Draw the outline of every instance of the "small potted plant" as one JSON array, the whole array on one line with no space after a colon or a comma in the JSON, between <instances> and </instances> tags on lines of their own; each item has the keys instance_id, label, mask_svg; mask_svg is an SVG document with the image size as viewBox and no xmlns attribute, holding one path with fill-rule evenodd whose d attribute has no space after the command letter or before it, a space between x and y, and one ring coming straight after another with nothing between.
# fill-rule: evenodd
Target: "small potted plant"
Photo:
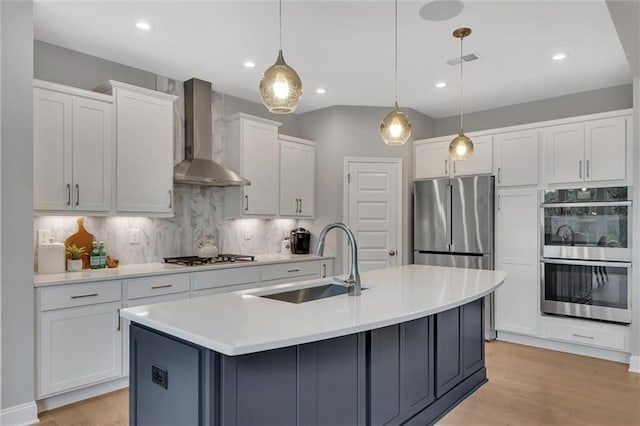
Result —
<instances>
[{"instance_id":1,"label":"small potted plant","mask_svg":"<svg viewBox=\"0 0 640 426\"><path fill-rule=\"evenodd\" d=\"M67 270L70 272L76 272L82 270L83 263L81 257L86 255L84 247L77 247L75 243L73 245L65 247L65 251L69 258L67 261Z\"/></svg>"}]
</instances>

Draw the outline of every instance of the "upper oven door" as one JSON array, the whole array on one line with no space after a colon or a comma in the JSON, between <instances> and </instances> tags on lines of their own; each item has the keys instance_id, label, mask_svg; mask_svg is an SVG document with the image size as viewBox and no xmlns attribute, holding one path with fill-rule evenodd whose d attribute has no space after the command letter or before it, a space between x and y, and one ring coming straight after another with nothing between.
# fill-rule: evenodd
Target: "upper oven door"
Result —
<instances>
[{"instance_id":1,"label":"upper oven door","mask_svg":"<svg viewBox=\"0 0 640 426\"><path fill-rule=\"evenodd\" d=\"M541 212L542 218L543 257L550 258L559 258L614 261L631 261L630 243L631 239L630 214L631 201L619 201L615 202L551 203L542 204Z\"/></svg>"}]
</instances>

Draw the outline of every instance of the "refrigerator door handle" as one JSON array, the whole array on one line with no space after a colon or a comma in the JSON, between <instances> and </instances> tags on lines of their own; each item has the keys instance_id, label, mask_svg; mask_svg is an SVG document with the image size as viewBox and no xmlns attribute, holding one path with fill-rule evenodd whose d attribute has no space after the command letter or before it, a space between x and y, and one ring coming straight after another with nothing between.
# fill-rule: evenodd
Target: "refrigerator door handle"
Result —
<instances>
[{"instance_id":1,"label":"refrigerator door handle","mask_svg":"<svg viewBox=\"0 0 640 426\"><path fill-rule=\"evenodd\" d=\"M446 239L449 252L453 250L452 243L452 209L453 186L450 184L447 185L446 200Z\"/></svg>"}]
</instances>

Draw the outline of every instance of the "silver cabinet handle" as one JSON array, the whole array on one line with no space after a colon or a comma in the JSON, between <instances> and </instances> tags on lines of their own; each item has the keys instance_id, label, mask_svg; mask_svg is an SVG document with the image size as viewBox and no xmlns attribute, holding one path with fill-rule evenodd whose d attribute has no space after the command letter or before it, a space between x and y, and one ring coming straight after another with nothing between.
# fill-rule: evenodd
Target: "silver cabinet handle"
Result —
<instances>
[{"instance_id":1,"label":"silver cabinet handle","mask_svg":"<svg viewBox=\"0 0 640 426\"><path fill-rule=\"evenodd\" d=\"M499 167L497 171L498 183L501 183L501 168Z\"/></svg>"},{"instance_id":2,"label":"silver cabinet handle","mask_svg":"<svg viewBox=\"0 0 640 426\"><path fill-rule=\"evenodd\" d=\"M168 190L169 196L169 208L171 209L173 206L173 197L172 190Z\"/></svg>"},{"instance_id":3,"label":"silver cabinet handle","mask_svg":"<svg viewBox=\"0 0 640 426\"><path fill-rule=\"evenodd\" d=\"M457 162L455 161L453 161L453 171L455 175L456 172L456 166Z\"/></svg>"},{"instance_id":4,"label":"silver cabinet handle","mask_svg":"<svg viewBox=\"0 0 640 426\"><path fill-rule=\"evenodd\" d=\"M296 213L299 213L300 211L300 199L298 198L296 198Z\"/></svg>"},{"instance_id":5,"label":"silver cabinet handle","mask_svg":"<svg viewBox=\"0 0 640 426\"><path fill-rule=\"evenodd\" d=\"M75 184L76 194L76 200L75 205L78 206L79 206L79 185L77 184Z\"/></svg>"},{"instance_id":6,"label":"silver cabinet handle","mask_svg":"<svg viewBox=\"0 0 640 426\"><path fill-rule=\"evenodd\" d=\"M576 337L590 339L592 339L593 341L594 337L592 336L582 335L573 333L573 336Z\"/></svg>"},{"instance_id":7,"label":"silver cabinet handle","mask_svg":"<svg viewBox=\"0 0 640 426\"><path fill-rule=\"evenodd\" d=\"M322 278L326 278L327 276L327 266L326 264L322 264Z\"/></svg>"},{"instance_id":8,"label":"silver cabinet handle","mask_svg":"<svg viewBox=\"0 0 640 426\"><path fill-rule=\"evenodd\" d=\"M91 293L93 294L88 294L72 296L69 298L74 299L78 299L83 298L94 297L98 296L98 293Z\"/></svg>"},{"instance_id":9,"label":"silver cabinet handle","mask_svg":"<svg viewBox=\"0 0 640 426\"><path fill-rule=\"evenodd\" d=\"M582 161L579 161L579 178L582 179Z\"/></svg>"},{"instance_id":10,"label":"silver cabinet handle","mask_svg":"<svg viewBox=\"0 0 640 426\"><path fill-rule=\"evenodd\" d=\"M71 185L69 184L66 185L67 193L67 206L70 206L71 204Z\"/></svg>"},{"instance_id":11,"label":"silver cabinet handle","mask_svg":"<svg viewBox=\"0 0 640 426\"><path fill-rule=\"evenodd\" d=\"M396 255L396 251L394 250L390 250L389 253L390 256L394 256Z\"/></svg>"},{"instance_id":12,"label":"silver cabinet handle","mask_svg":"<svg viewBox=\"0 0 640 426\"><path fill-rule=\"evenodd\" d=\"M303 200L304 199L300 198L300 206L299 213L302 213L302 210Z\"/></svg>"},{"instance_id":13,"label":"silver cabinet handle","mask_svg":"<svg viewBox=\"0 0 640 426\"><path fill-rule=\"evenodd\" d=\"M249 203L248 195L245 195L245 211L248 211Z\"/></svg>"},{"instance_id":14,"label":"silver cabinet handle","mask_svg":"<svg viewBox=\"0 0 640 426\"><path fill-rule=\"evenodd\" d=\"M501 195L498 195L498 199L497 208L499 211L501 208Z\"/></svg>"},{"instance_id":15,"label":"silver cabinet handle","mask_svg":"<svg viewBox=\"0 0 640 426\"><path fill-rule=\"evenodd\" d=\"M118 308L117 313L118 317L117 322L117 331L120 331L121 329L121 325L120 308Z\"/></svg>"},{"instance_id":16,"label":"silver cabinet handle","mask_svg":"<svg viewBox=\"0 0 640 426\"><path fill-rule=\"evenodd\" d=\"M298 268L294 269L293 269L286 271L289 273L295 272L299 272L301 270Z\"/></svg>"},{"instance_id":17,"label":"silver cabinet handle","mask_svg":"<svg viewBox=\"0 0 640 426\"><path fill-rule=\"evenodd\" d=\"M445 161L445 175L448 175L448 159L443 160Z\"/></svg>"},{"instance_id":18,"label":"silver cabinet handle","mask_svg":"<svg viewBox=\"0 0 640 426\"><path fill-rule=\"evenodd\" d=\"M590 176L590 160L586 160L586 177L589 178Z\"/></svg>"},{"instance_id":19,"label":"silver cabinet handle","mask_svg":"<svg viewBox=\"0 0 640 426\"><path fill-rule=\"evenodd\" d=\"M172 284L166 284L164 285L159 285L151 286L150 289L152 290L164 288L168 288L172 287Z\"/></svg>"}]
</instances>

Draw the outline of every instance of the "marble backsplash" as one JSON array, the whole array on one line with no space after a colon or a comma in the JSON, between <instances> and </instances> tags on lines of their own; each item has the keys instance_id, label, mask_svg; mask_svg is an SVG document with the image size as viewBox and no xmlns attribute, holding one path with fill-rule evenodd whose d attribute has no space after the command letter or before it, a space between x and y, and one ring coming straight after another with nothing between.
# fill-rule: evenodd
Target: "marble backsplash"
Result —
<instances>
[{"instance_id":1,"label":"marble backsplash","mask_svg":"<svg viewBox=\"0 0 640 426\"><path fill-rule=\"evenodd\" d=\"M220 252L240 254L267 254L280 252L280 242L293 228L297 227L297 221L292 219L225 219L222 212L224 193L222 188L180 185L176 186L175 203L175 218L125 217L121 216L105 217L85 217L85 228L98 240L104 241L108 254L118 258L122 264L161 262L163 257L196 254L199 241L208 235L214 235ZM37 229L49 229L53 238L57 241L62 242L77 230L77 216L35 216L33 242L37 257ZM129 234L131 229L137 229L139 233L139 244L129 244Z\"/></svg>"}]
</instances>

